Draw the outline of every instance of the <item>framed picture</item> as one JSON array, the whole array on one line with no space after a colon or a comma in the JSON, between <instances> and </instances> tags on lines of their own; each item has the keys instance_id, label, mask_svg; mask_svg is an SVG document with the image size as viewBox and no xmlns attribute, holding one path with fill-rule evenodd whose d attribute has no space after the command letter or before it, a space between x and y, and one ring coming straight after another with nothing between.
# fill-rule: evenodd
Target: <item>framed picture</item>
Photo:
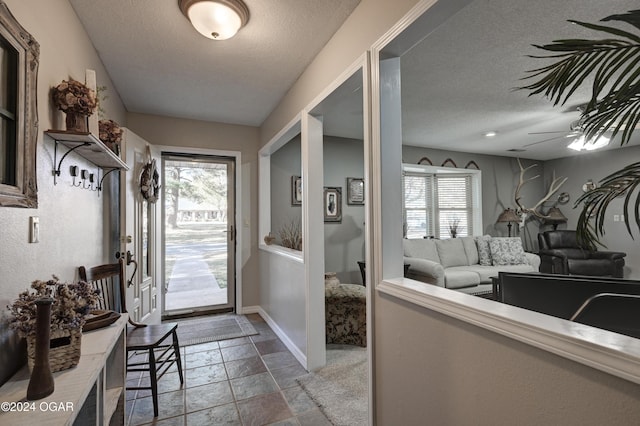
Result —
<instances>
[{"instance_id":1,"label":"framed picture","mask_svg":"<svg viewBox=\"0 0 640 426\"><path fill-rule=\"evenodd\" d=\"M341 209L342 203L341 195L342 189L339 187L324 187L324 222L341 222L342 218L342 213Z\"/></svg>"},{"instance_id":2,"label":"framed picture","mask_svg":"<svg viewBox=\"0 0 640 426\"><path fill-rule=\"evenodd\" d=\"M355 178L347 177L347 204L352 205L364 205L364 180L361 178Z\"/></svg>"},{"instance_id":3,"label":"framed picture","mask_svg":"<svg viewBox=\"0 0 640 426\"><path fill-rule=\"evenodd\" d=\"M296 205L302 205L302 181L300 176L291 176L291 204L295 206Z\"/></svg>"}]
</instances>

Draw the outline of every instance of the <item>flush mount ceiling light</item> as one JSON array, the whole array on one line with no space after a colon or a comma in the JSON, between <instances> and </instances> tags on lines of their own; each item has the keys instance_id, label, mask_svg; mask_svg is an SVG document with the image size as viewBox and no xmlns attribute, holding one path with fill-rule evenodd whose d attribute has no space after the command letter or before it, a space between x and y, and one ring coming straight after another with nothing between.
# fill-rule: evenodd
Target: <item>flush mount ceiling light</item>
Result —
<instances>
[{"instance_id":1,"label":"flush mount ceiling light","mask_svg":"<svg viewBox=\"0 0 640 426\"><path fill-rule=\"evenodd\" d=\"M497 133L496 131L489 131L485 133L484 136L488 138L494 137L498 134Z\"/></svg>"},{"instance_id":2,"label":"flush mount ceiling light","mask_svg":"<svg viewBox=\"0 0 640 426\"><path fill-rule=\"evenodd\" d=\"M204 36L211 39L218 40L225 40L234 36L249 20L249 10L242 0L178 0L179 7L182 12L189 20L196 30Z\"/></svg>"},{"instance_id":3,"label":"flush mount ceiling light","mask_svg":"<svg viewBox=\"0 0 640 426\"><path fill-rule=\"evenodd\" d=\"M609 145L610 139L604 136L601 136L594 140L594 139L587 141L584 135L580 135L580 136L568 145L568 148L573 150L580 151L585 150L589 151L599 149Z\"/></svg>"}]
</instances>

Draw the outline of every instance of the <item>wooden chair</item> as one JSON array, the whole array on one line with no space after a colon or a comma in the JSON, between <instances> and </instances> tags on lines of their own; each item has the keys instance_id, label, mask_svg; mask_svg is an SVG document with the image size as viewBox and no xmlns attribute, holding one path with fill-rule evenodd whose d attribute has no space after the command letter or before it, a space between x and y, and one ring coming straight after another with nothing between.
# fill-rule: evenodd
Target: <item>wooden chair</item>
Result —
<instances>
[{"instance_id":1,"label":"wooden chair","mask_svg":"<svg viewBox=\"0 0 640 426\"><path fill-rule=\"evenodd\" d=\"M130 327L127 328L126 346L127 354L127 372L149 372L150 386L127 387L126 390L151 390L155 417L158 417L158 401L157 382L171 367L174 363L177 365L180 383L184 383L179 344L177 333L177 323L168 323L149 325L137 323L129 318ZM119 259L119 263L96 266L88 269L83 266L79 268L80 279L90 283L101 292L102 297L99 308L123 313L127 313L126 304L125 267L123 259ZM141 358L135 355L146 355Z\"/></svg>"}]
</instances>

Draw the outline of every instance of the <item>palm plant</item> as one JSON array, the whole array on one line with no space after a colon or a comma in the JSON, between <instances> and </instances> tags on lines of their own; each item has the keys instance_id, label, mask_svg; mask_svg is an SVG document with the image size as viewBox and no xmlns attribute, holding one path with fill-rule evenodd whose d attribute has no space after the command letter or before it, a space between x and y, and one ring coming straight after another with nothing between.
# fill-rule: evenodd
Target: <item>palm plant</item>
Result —
<instances>
[{"instance_id":1,"label":"palm plant","mask_svg":"<svg viewBox=\"0 0 640 426\"><path fill-rule=\"evenodd\" d=\"M580 124L586 140L594 141L606 132L611 132L611 138L620 134L621 145L627 144L640 120L640 36L632 33L608 26L570 20L575 24L602 33L605 38L592 40L582 39L572 39L556 40L550 44L533 46L551 53L532 58L556 60L552 64L530 71L526 79L537 79L532 83L520 89L530 90L530 95L543 94L557 105L565 103L588 78L592 81L591 98L581 111ZM582 195L575 203L575 207L583 204L577 227L578 237L583 244L591 248L600 243L599 237L603 235L606 209L617 196L625 195L624 208L625 216L629 219L629 208L633 204L635 222L640 229L640 196L636 191L640 183L640 162L636 162L602 179L598 187ZM634 10L626 13L609 16L601 20L624 22L640 31L640 10ZM633 237L630 222L626 220L627 231Z\"/></svg>"}]
</instances>

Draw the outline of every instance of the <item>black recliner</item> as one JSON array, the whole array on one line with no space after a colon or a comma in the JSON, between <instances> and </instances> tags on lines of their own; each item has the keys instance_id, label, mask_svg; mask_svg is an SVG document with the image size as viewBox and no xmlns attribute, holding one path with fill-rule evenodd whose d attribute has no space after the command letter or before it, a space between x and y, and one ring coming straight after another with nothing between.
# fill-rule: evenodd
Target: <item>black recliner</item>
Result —
<instances>
[{"instance_id":1,"label":"black recliner","mask_svg":"<svg viewBox=\"0 0 640 426\"><path fill-rule=\"evenodd\" d=\"M577 242L576 231L564 230L557 230L538 233L539 253L541 261L540 272L553 274L599 276L607 276L619 278L623 278L623 271L626 253L620 252L596 251L583 248Z\"/></svg>"}]
</instances>

